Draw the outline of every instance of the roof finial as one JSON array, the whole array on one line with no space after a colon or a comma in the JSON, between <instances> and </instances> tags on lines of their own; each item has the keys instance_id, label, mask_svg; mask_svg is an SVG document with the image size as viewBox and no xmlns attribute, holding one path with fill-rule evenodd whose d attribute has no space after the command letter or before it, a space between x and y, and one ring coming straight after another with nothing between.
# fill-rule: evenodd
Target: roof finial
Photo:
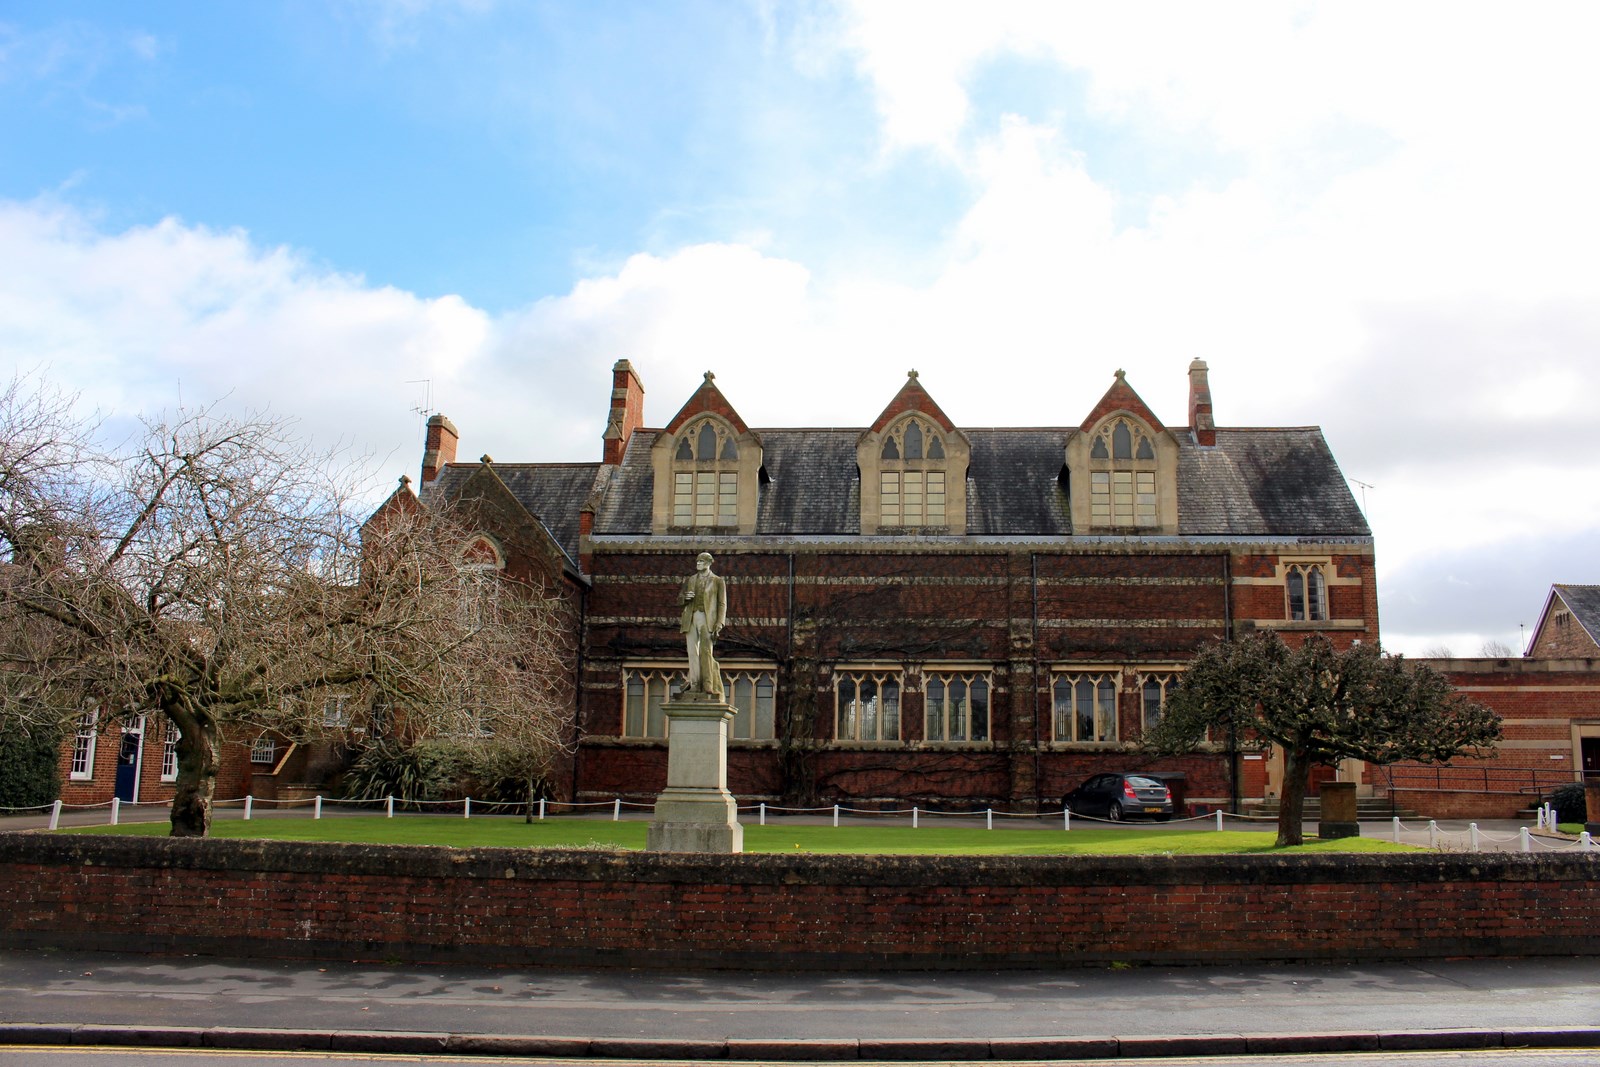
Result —
<instances>
[{"instance_id":1,"label":"roof finial","mask_svg":"<svg viewBox=\"0 0 1600 1067\"><path fill-rule=\"evenodd\" d=\"M715 380L715 374L709 370L704 373L704 381L709 384Z\"/></svg>"},{"instance_id":2,"label":"roof finial","mask_svg":"<svg viewBox=\"0 0 1600 1067\"><path fill-rule=\"evenodd\" d=\"M1125 371L1120 368L1115 372L1116 379L1120 381L1125 380Z\"/></svg>"},{"instance_id":3,"label":"roof finial","mask_svg":"<svg viewBox=\"0 0 1600 1067\"><path fill-rule=\"evenodd\" d=\"M486 465L492 464L493 460L491 455L485 452L480 458L480 462Z\"/></svg>"},{"instance_id":4,"label":"roof finial","mask_svg":"<svg viewBox=\"0 0 1600 1067\"><path fill-rule=\"evenodd\" d=\"M908 378L913 380L918 379L919 375L918 371L914 369L908 370Z\"/></svg>"},{"instance_id":5,"label":"roof finial","mask_svg":"<svg viewBox=\"0 0 1600 1067\"><path fill-rule=\"evenodd\" d=\"M408 487L411 481L408 475L404 474L401 474L398 479L399 485L403 488Z\"/></svg>"}]
</instances>

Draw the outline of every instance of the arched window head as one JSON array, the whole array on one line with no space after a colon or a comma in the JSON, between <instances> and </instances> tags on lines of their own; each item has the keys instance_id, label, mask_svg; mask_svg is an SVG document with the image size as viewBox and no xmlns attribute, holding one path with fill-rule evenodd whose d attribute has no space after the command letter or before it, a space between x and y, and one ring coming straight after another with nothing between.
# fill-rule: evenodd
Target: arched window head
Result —
<instances>
[{"instance_id":1,"label":"arched window head","mask_svg":"<svg viewBox=\"0 0 1600 1067\"><path fill-rule=\"evenodd\" d=\"M707 417L690 424L679 439L673 453L671 525L678 527L729 527L738 525L738 448L733 431L721 420Z\"/></svg>"},{"instance_id":2,"label":"arched window head","mask_svg":"<svg viewBox=\"0 0 1600 1067\"><path fill-rule=\"evenodd\" d=\"M942 437L936 427L917 418L909 418L887 430L879 451L883 465L879 472L880 524L886 527L942 527L948 523L947 498L947 474L940 463L947 457Z\"/></svg>"},{"instance_id":3,"label":"arched window head","mask_svg":"<svg viewBox=\"0 0 1600 1067\"><path fill-rule=\"evenodd\" d=\"M1157 462L1155 447L1148 429L1130 418L1118 417L1097 430L1090 446L1090 520L1095 527L1153 527L1158 525Z\"/></svg>"},{"instance_id":4,"label":"arched window head","mask_svg":"<svg viewBox=\"0 0 1600 1067\"><path fill-rule=\"evenodd\" d=\"M1323 564L1317 563L1308 564L1297 563L1288 565L1285 576L1287 616L1290 621L1325 621L1329 618L1326 579Z\"/></svg>"},{"instance_id":5,"label":"arched window head","mask_svg":"<svg viewBox=\"0 0 1600 1067\"><path fill-rule=\"evenodd\" d=\"M717 458L718 452L718 444L716 431L711 423L708 421L701 424L697 437L696 458L700 460L713 460Z\"/></svg>"}]
</instances>

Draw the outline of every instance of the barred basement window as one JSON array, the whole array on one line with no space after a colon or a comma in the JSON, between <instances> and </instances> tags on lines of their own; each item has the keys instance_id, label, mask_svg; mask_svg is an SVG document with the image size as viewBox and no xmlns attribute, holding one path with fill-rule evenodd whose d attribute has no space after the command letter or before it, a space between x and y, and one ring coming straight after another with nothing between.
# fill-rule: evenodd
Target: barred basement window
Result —
<instances>
[{"instance_id":1,"label":"barred basement window","mask_svg":"<svg viewBox=\"0 0 1600 1067\"><path fill-rule=\"evenodd\" d=\"M263 735L255 739L252 744L250 760L253 765L270 765L274 763L276 758L276 742L272 737Z\"/></svg>"},{"instance_id":2,"label":"barred basement window","mask_svg":"<svg viewBox=\"0 0 1600 1067\"><path fill-rule=\"evenodd\" d=\"M1285 577L1288 619L1292 621L1324 621L1328 619L1326 581L1322 564L1290 564L1287 569Z\"/></svg>"},{"instance_id":3,"label":"barred basement window","mask_svg":"<svg viewBox=\"0 0 1600 1067\"><path fill-rule=\"evenodd\" d=\"M990 677L988 672L929 672L925 682L925 739L931 741L970 742L984 742L990 739Z\"/></svg>"},{"instance_id":4,"label":"barred basement window","mask_svg":"<svg viewBox=\"0 0 1600 1067\"><path fill-rule=\"evenodd\" d=\"M835 673L836 711L835 738L840 741L897 741L900 737L900 702L901 686L899 670L885 671L840 671Z\"/></svg>"},{"instance_id":5,"label":"barred basement window","mask_svg":"<svg viewBox=\"0 0 1600 1067\"><path fill-rule=\"evenodd\" d=\"M175 723L168 719L165 727L162 757L160 780L164 782L176 781L178 769L177 744L181 737L181 732Z\"/></svg>"},{"instance_id":6,"label":"barred basement window","mask_svg":"<svg viewBox=\"0 0 1600 1067\"><path fill-rule=\"evenodd\" d=\"M1118 739L1117 716L1117 685L1119 671L1058 674L1053 684L1053 737L1056 742L1113 742Z\"/></svg>"},{"instance_id":7,"label":"barred basement window","mask_svg":"<svg viewBox=\"0 0 1600 1067\"><path fill-rule=\"evenodd\" d=\"M90 710L81 714L77 722L74 738L72 758L69 776L70 780L91 780L93 775L94 759L97 740L97 728L98 710Z\"/></svg>"},{"instance_id":8,"label":"barred basement window","mask_svg":"<svg viewBox=\"0 0 1600 1067\"><path fill-rule=\"evenodd\" d=\"M738 526L738 448L730 427L716 419L704 418L688 427L678 442L673 459L672 525L682 527Z\"/></svg>"},{"instance_id":9,"label":"barred basement window","mask_svg":"<svg viewBox=\"0 0 1600 1067\"><path fill-rule=\"evenodd\" d=\"M666 738L667 722L662 705L678 696L687 682L684 671L662 668L624 668L624 716L622 736L636 738ZM737 710L730 724L730 738L738 740L769 740L775 738L775 671L730 667L722 673L726 698Z\"/></svg>"}]
</instances>

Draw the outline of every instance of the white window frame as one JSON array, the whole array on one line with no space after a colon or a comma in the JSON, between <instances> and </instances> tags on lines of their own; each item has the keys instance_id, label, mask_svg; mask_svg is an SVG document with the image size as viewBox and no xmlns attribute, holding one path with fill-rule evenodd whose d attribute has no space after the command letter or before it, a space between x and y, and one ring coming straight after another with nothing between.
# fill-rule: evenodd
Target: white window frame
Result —
<instances>
[{"instance_id":1,"label":"white window frame","mask_svg":"<svg viewBox=\"0 0 1600 1067\"><path fill-rule=\"evenodd\" d=\"M835 669L833 673L835 700L834 739L839 742L850 743L899 743L902 737L902 721L901 708L904 691L903 671L897 667L850 667ZM875 691L865 708L860 699L862 687L870 684ZM884 687L892 687L892 700L886 698Z\"/></svg>"},{"instance_id":2,"label":"white window frame","mask_svg":"<svg viewBox=\"0 0 1600 1067\"><path fill-rule=\"evenodd\" d=\"M265 765L270 766L276 762L277 754L277 744L276 739L264 734L254 739L251 746L250 759L252 766Z\"/></svg>"},{"instance_id":3,"label":"white window frame","mask_svg":"<svg viewBox=\"0 0 1600 1067\"><path fill-rule=\"evenodd\" d=\"M69 781L88 781L93 780L98 733L98 709L92 709L82 713L78 718L74 734L73 749L69 772Z\"/></svg>"},{"instance_id":4,"label":"white window frame","mask_svg":"<svg viewBox=\"0 0 1600 1067\"><path fill-rule=\"evenodd\" d=\"M1055 743L1090 744L1114 744L1120 741L1119 709L1123 672L1121 667L1085 667L1053 671L1051 682L1052 738ZM1090 684L1092 732L1097 736L1080 737L1080 685L1083 681ZM1065 682L1069 699L1064 714L1061 700L1062 686ZM1106 689L1109 682L1109 709L1104 706L1102 699ZM1103 732L1101 727L1108 722L1110 728L1107 736L1100 736Z\"/></svg>"},{"instance_id":5,"label":"white window frame","mask_svg":"<svg viewBox=\"0 0 1600 1067\"><path fill-rule=\"evenodd\" d=\"M348 708L350 695L346 693L328 693L323 695L322 706L322 724L324 728L332 729L343 728L349 725L350 719Z\"/></svg>"},{"instance_id":6,"label":"white window frame","mask_svg":"<svg viewBox=\"0 0 1600 1067\"><path fill-rule=\"evenodd\" d=\"M957 744L986 744L992 740L992 716L994 689L992 671L986 668L940 668L923 670L924 724L924 741ZM975 709L979 701L973 694L981 686L981 716Z\"/></svg>"},{"instance_id":7,"label":"white window frame","mask_svg":"<svg viewBox=\"0 0 1600 1067\"><path fill-rule=\"evenodd\" d=\"M160 782L172 782L176 780L178 772L177 744L181 736L181 731L171 719L167 719L163 741Z\"/></svg>"}]
</instances>

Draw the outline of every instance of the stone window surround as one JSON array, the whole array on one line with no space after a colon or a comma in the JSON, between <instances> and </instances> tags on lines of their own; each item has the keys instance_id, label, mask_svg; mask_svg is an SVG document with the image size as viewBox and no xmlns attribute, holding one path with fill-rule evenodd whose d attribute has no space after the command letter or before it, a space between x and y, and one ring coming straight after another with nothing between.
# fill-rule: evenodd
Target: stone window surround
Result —
<instances>
[{"instance_id":1,"label":"stone window surround","mask_svg":"<svg viewBox=\"0 0 1600 1067\"><path fill-rule=\"evenodd\" d=\"M862 535L908 533L965 536L967 506L966 477L971 455L970 443L959 429L947 429L922 410L911 410L895 418L880 431L867 430L857 442L857 463L860 476L860 531ZM945 516L943 523L933 525L891 526L882 522L882 476L885 471L944 472ZM883 459L882 454L886 440L902 440L905 429L913 420L924 428L923 459ZM944 455L941 459L926 459L930 447L926 441L930 433L938 436Z\"/></svg>"},{"instance_id":2,"label":"stone window surround","mask_svg":"<svg viewBox=\"0 0 1600 1067\"><path fill-rule=\"evenodd\" d=\"M1121 744L1120 712L1122 695L1127 677L1127 670L1121 664L1092 663L1055 665L1051 667L1047 691L1050 704L1050 738L1052 746L1068 746L1101 749L1116 747ZM1077 691L1078 682L1086 680L1093 682L1095 689L1095 715L1101 712L1098 699L1101 679L1112 682L1110 715L1111 737L1082 739L1070 735L1077 733L1078 720ZM1067 688L1071 701L1066 712L1070 725L1066 737L1059 736L1058 725L1062 714L1057 704L1060 684L1072 678Z\"/></svg>"},{"instance_id":3,"label":"stone window surround","mask_svg":"<svg viewBox=\"0 0 1600 1067\"><path fill-rule=\"evenodd\" d=\"M1069 476L1069 497L1073 530L1087 532L1126 531L1176 536L1178 528L1177 473L1179 446L1171 430L1157 430L1144 419L1130 411L1119 409L1108 413L1090 429L1071 435L1065 449L1065 462ZM1115 526L1095 525L1092 515L1091 474L1095 471L1153 471L1155 475L1156 512L1154 525ZM1126 421L1136 435L1142 434L1152 443L1154 460L1091 459L1091 452L1097 438L1108 435L1119 420Z\"/></svg>"},{"instance_id":4,"label":"stone window surround","mask_svg":"<svg viewBox=\"0 0 1600 1067\"><path fill-rule=\"evenodd\" d=\"M834 714L831 744L877 747L903 744L903 699L906 692L906 672L901 664L843 663L832 666L830 682L834 697ZM870 681L879 686L893 685L894 689L893 720L892 725L884 721L888 718L886 702L879 696L877 709L874 715L876 737L861 737L861 725L858 721L848 734L841 728L846 719L846 702L842 691L846 685L855 686L858 693L860 684Z\"/></svg>"},{"instance_id":5,"label":"stone window surround","mask_svg":"<svg viewBox=\"0 0 1600 1067\"><path fill-rule=\"evenodd\" d=\"M751 431L740 433L732 423L716 412L700 412L688 418L677 433L660 432L653 443L651 459L654 478L652 501L652 533L658 535L678 533L703 532L749 535L755 532L759 495L759 480L763 453L760 439ZM737 525L683 526L674 522L674 495L676 475L680 473L733 473L737 475ZM719 442L732 441L738 459L680 460L676 458L679 443L687 438L692 452L695 438L709 421L717 429Z\"/></svg>"},{"instance_id":6,"label":"stone window surround","mask_svg":"<svg viewBox=\"0 0 1600 1067\"><path fill-rule=\"evenodd\" d=\"M736 701L736 682L740 676L751 676L752 707L740 709L740 715L729 724L731 744L752 745L771 744L777 737L777 665L769 660L719 660L730 704ZM660 734L649 734L648 705L640 708L641 733L628 733L629 672L653 677L660 676L668 687L662 695L664 702L672 697L674 680L681 684L686 672L682 660L629 660L620 665L621 718L614 738L626 742L644 742L659 743L667 738L667 721L662 717ZM771 689L772 734L756 736L755 703L759 679L764 674ZM749 723L747 736L739 736L738 732L744 723ZM648 701L648 681L644 695Z\"/></svg>"},{"instance_id":7,"label":"stone window surround","mask_svg":"<svg viewBox=\"0 0 1600 1067\"><path fill-rule=\"evenodd\" d=\"M995 686L992 668L987 665L955 665L941 664L936 667L924 667L918 672L923 702L923 745L959 747L986 746L993 744L993 710L995 695ZM930 718L936 710L929 697L930 683L941 682L948 693L949 682L956 680L965 681L969 686L981 681L985 688L982 736L972 736L980 731L971 726L972 718L970 688L967 700L967 736L953 739L947 736L936 738L931 737ZM905 693L902 688L902 702ZM946 735L951 731L943 730Z\"/></svg>"}]
</instances>

